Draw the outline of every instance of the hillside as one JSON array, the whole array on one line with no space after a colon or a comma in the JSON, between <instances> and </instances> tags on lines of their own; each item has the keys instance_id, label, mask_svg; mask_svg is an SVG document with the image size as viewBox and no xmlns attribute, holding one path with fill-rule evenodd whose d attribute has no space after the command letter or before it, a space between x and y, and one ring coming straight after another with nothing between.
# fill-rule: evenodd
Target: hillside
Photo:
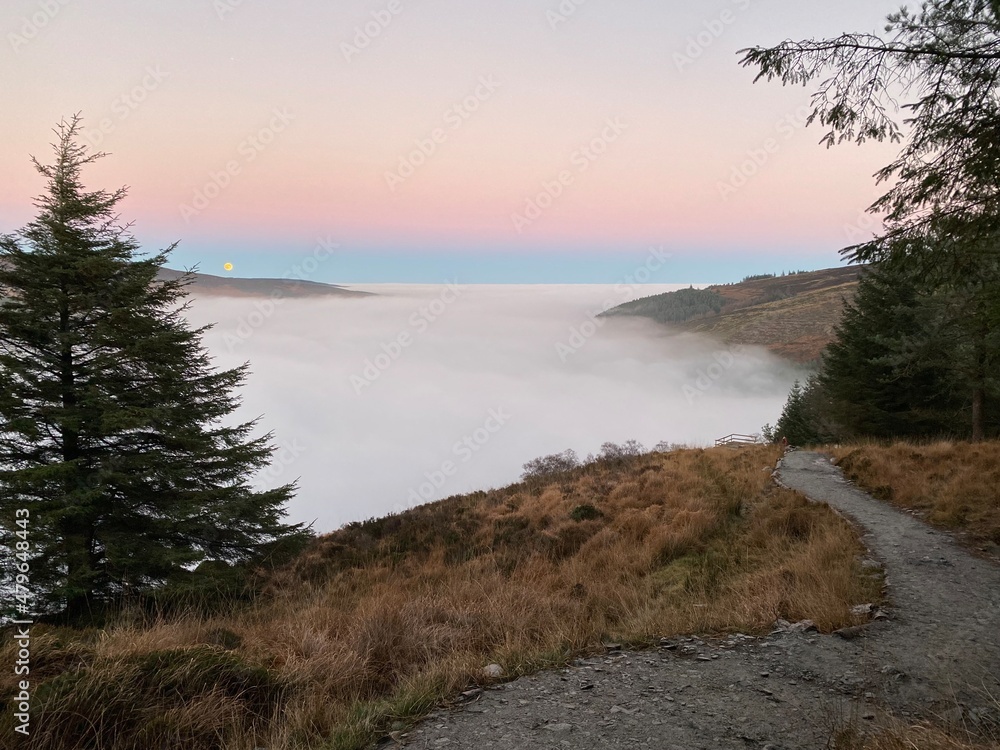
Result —
<instances>
[{"instance_id":1,"label":"hillside","mask_svg":"<svg viewBox=\"0 0 1000 750\"><path fill-rule=\"evenodd\" d=\"M351 290L341 286L295 279L278 279L222 277L208 274L196 273L194 282L189 288L189 292L195 295L225 297L270 297L293 298L342 297L361 297L374 296L370 293ZM180 277L183 272L162 267L157 277L161 280L172 280Z\"/></svg>"},{"instance_id":2,"label":"hillside","mask_svg":"<svg viewBox=\"0 0 1000 750\"><path fill-rule=\"evenodd\" d=\"M702 289L689 289L652 296L621 305L606 312L604 316L632 316L648 318L680 330L711 335L729 344L764 346L780 356L801 363L817 361L824 347L832 341L834 329L842 313L845 300L852 299L862 268L853 266L774 277L761 278L729 285L715 285Z\"/></svg>"},{"instance_id":3,"label":"hillside","mask_svg":"<svg viewBox=\"0 0 1000 750\"><path fill-rule=\"evenodd\" d=\"M604 460L555 476L429 504L398 515L348 526L318 539L288 567L272 574L256 603L229 602L201 614L194 606L160 619L134 609L103 630L77 630L38 625L32 631L32 721L39 729L25 746L37 750L92 747L107 750L184 746L186 750L323 748L359 750L391 732L398 733L445 698L549 666L564 665L580 654L604 652L604 643L647 644L684 633L769 633L777 618L813 620L823 632L860 622L850 608L879 598L882 581L862 571L863 548L849 524L826 507L773 484L770 470L781 451L772 445L742 449L692 450ZM11 669L0 676L0 736L10 736L16 678ZM0 662L12 664L19 647L9 632L0 634Z\"/></svg>"},{"instance_id":4,"label":"hillside","mask_svg":"<svg viewBox=\"0 0 1000 750\"><path fill-rule=\"evenodd\" d=\"M247 297L266 297L279 296L284 298L327 297L335 296L344 297L358 297L371 296L370 293L351 290L341 286L294 279L242 278L217 276L208 274L196 273L194 282L189 290L192 294L204 296ZM163 280L172 280L180 277L182 272L162 267L158 277Z\"/></svg>"}]
</instances>

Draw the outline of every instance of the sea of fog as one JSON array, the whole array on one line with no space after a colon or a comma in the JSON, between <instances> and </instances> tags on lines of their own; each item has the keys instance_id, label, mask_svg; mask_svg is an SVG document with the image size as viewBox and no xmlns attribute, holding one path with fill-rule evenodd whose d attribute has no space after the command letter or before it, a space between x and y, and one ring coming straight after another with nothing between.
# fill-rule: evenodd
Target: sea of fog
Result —
<instances>
[{"instance_id":1,"label":"sea of fog","mask_svg":"<svg viewBox=\"0 0 1000 750\"><path fill-rule=\"evenodd\" d=\"M523 463L540 455L574 449L582 459L605 443L637 439L649 449L661 441L704 446L729 433L755 433L765 423L775 421L797 371L759 348L731 350L708 338L671 333L651 321L623 318L594 320L594 313L628 300L678 288L652 284L630 294L613 286L453 286L379 285L352 288L376 293L373 297L308 299L195 298L188 316L195 325L216 324L204 340L221 368L252 363L238 417L258 418L279 447L274 465L256 480L267 487L298 479L299 490L289 509L291 520L313 522L318 532L333 530L347 522L380 516L441 497L509 484L519 478Z\"/></svg>"}]
</instances>

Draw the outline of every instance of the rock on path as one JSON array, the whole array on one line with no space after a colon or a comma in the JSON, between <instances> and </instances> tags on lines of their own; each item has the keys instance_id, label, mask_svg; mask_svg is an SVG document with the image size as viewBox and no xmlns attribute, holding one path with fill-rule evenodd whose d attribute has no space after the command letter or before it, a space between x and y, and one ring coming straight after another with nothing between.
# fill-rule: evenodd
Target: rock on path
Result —
<instances>
[{"instance_id":1,"label":"rock on path","mask_svg":"<svg viewBox=\"0 0 1000 750\"><path fill-rule=\"evenodd\" d=\"M937 716L970 724L995 717L987 692L1000 697L1000 568L972 557L947 536L855 489L824 456L792 451L781 463L780 482L838 510L862 526L864 541L885 570L889 584L891 620L872 623L859 637L843 638L787 630L759 639L739 635L711 642L694 637L671 640L654 651L613 653L576 661L572 667L523 678L482 693L462 709L439 711L399 740L415 750L575 748L586 750L617 748L669 750L748 748L779 750L825 746L835 725L841 722L873 719L885 707L900 715Z\"/></svg>"}]
</instances>

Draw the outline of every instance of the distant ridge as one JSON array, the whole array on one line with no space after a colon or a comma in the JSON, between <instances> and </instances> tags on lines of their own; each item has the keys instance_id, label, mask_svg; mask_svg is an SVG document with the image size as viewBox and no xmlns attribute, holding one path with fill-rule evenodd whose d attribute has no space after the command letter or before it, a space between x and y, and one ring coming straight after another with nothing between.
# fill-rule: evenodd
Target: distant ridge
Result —
<instances>
[{"instance_id":1,"label":"distant ridge","mask_svg":"<svg viewBox=\"0 0 1000 750\"><path fill-rule=\"evenodd\" d=\"M834 337L835 328L842 315L845 302L853 298L863 266L850 266L811 272L795 273L783 276L753 277L741 283L711 286L704 289L687 289L652 296L624 304L607 311L603 316L628 316L648 318L680 330L712 335L728 344L763 346L782 357L801 363L815 362Z\"/></svg>"},{"instance_id":2,"label":"distant ridge","mask_svg":"<svg viewBox=\"0 0 1000 750\"><path fill-rule=\"evenodd\" d=\"M369 293L351 290L341 286L309 281L292 279L250 278L223 277L195 272L190 291L196 295L232 297L268 297L277 295L288 298L343 297L360 297L373 296ZM161 267L158 276L159 280L174 280L182 276L183 272Z\"/></svg>"}]
</instances>

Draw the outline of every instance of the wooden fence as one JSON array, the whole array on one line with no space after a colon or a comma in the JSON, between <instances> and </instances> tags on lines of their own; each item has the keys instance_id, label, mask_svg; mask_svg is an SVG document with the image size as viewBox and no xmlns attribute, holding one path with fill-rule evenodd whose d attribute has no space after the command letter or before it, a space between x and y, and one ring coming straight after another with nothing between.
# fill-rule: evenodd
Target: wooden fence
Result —
<instances>
[{"instance_id":1,"label":"wooden fence","mask_svg":"<svg viewBox=\"0 0 1000 750\"><path fill-rule=\"evenodd\" d=\"M715 440L715 447L730 446L741 446L762 444L762 439L758 436L738 434L732 434L725 437Z\"/></svg>"}]
</instances>

